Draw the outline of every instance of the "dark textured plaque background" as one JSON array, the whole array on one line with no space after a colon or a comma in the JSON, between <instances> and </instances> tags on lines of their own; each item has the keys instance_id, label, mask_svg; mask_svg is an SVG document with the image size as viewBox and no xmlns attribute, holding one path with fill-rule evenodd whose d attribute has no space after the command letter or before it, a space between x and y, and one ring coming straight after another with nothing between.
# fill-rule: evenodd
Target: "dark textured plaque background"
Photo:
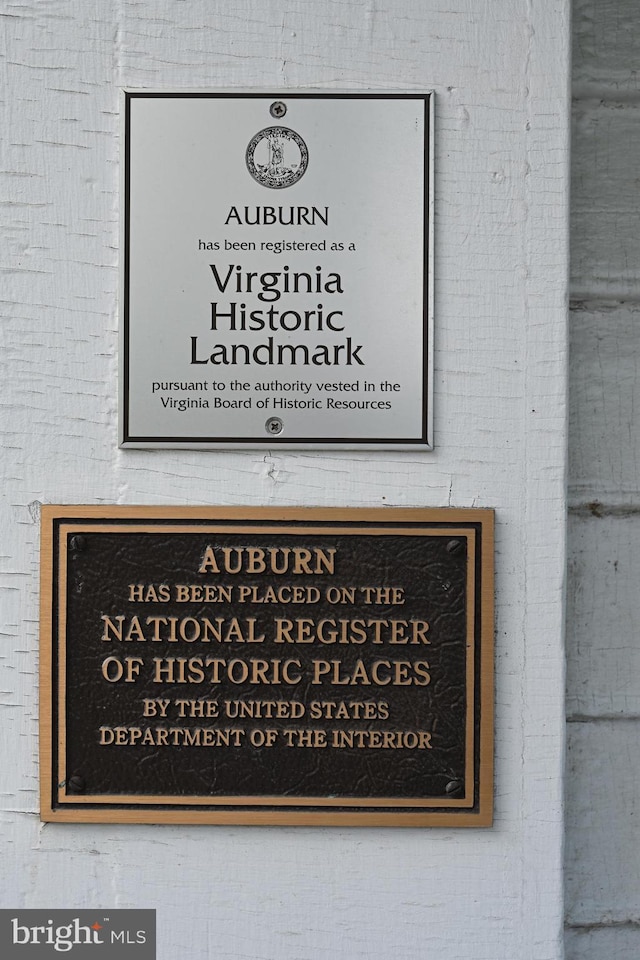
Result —
<instances>
[{"instance_id":1,"label":"dark textured plaque background","mask_svg":"<svg viewBox=\"0 0 640 960\"><path fill-rule=\"evenodd\" d=\"M86 796L111 795L132 803L136 795L172 797L244 797L445 798L450 781L465 781L467 597L467 539L462 534L451 548L451 536L348 533L349 524L343 524L345 532L290 534L296 524L283 524L283 533L205 533L189 523L194 532L168 532L160 522L145 525L157 526L157 532L97 532L85 523L58 543L56 576L60 575L60 557L67 554L66 675L66 773ZM313 659L340 659L348 671L357 659L428 660L431 679L429 686L315 685L304 681L295 686L188 683L183 684L153 683L153 657L296 658L304 665ZM274 747L255 748L246 739L241 747L98 745L101 725L155 727L323 728L329 739L334 728L432 732L432 749L314 748L289 747L280 739ZM402 587L404 605L365 604L359 591L355 604L207 603L129 603L130 583L253 585L339 587ZM142 699L157 698L259 700L313 701L386 701L390 707L388 720L344 720L282 719L179 718L172 707L166 718L143 718ZM103 616L138 615L143 626L147 616L257 618L257 634L265 633L264 643L102 641ZM428 620L430 644L372 644L272 643L275 617ZM335 575L197 574L206 546L336 548ZM142 657L145 661L136 683L106 682L100 668L107 655ZM474 735L478 741L479 705L475 702Z\"/></svg>"}]
</instances>

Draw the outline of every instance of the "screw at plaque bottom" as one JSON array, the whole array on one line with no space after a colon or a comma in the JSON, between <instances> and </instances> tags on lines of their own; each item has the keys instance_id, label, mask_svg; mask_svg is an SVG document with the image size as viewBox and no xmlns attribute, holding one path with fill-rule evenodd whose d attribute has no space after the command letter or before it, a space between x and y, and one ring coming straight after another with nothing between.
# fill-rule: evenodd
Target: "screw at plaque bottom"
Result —
<instances>
[{"instance_id":1,"label":"screw at plaque bottom","mask_svg":"<svg viewBox=\"0 0 640 960\"><path fill-rule=\"evenodd\" d=\"M270 417L265 424L265 429L267 433L273 436L279 435L283 430L284 425L281 419L277 417Z\"/></svg>"}]
</instances>

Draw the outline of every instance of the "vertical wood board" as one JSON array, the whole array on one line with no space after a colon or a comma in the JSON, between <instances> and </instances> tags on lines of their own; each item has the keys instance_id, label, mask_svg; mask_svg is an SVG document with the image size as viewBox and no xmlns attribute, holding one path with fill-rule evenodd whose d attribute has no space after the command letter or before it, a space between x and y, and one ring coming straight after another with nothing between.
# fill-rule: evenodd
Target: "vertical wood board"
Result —
<instances>
[{"instance_id":1,"label":"vertical wood board","mask_svg":"<svg viewBox=\"0 0 640 960\"><path fill-rule=\"evenodd\" d=\"M225 958L417 958L429 954L463 960L561 960L561 793L563 736L562 607L564 562L568 99L568 2L483 4L400 1L391 5L262 0L213 6L205 1L136 3L29 0L8 6L3 22L3 160L0 181L9 199L3 249L5 325L2 364L6 402L2 409L3 638L1 648L7 752L0 769L5 825L2 906L156 906L160 957ZM496 508L496 821L493 830L464 832L464 842L444 828L426 832L374 830L37 824L37 521L40 502L191 505L479 506ZM120 87L436 90L435 421L434 453L362 453L117 451L118 94Z\"/></svg>"}]
</instances>

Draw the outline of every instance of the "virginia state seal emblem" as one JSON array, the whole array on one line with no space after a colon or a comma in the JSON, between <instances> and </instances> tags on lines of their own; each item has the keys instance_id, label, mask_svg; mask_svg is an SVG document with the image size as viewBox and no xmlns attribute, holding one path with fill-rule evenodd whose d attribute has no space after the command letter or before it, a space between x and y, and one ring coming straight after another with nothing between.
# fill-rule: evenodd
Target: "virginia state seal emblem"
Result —
<instances>
[{"instance_id":1,"label":"virginia state seal emblem","mask_svg":"<svg viewBox=\"0 0 640 960\"><path fill-rule=\"evenodd\" d=\"M292 129L281 126L272 126L259 131L249 142L246 152L246 164L250 174L257 182L269 188L278 189L289 187L301 179L307 169L309 157L307 147L303 139Z\"/></svg>"}]
</instances>

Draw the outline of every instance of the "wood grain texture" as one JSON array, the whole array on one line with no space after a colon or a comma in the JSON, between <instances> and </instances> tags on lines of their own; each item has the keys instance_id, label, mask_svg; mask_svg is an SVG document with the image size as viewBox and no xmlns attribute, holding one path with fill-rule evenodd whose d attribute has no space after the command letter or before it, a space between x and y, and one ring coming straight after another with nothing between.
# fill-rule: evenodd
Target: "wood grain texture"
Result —
<instances>
[{"instance_id":1,"label":"wood grain texture","mask_svg":"<svg viewBox=\"0 0 640 960\"><path fill-rule=\"evenodd\" d=\"M640 449L635 411L640 407L640 305L633 303L587 301L575 302L571 315L569 469L570 503L575 506L596 501L624 508L638 503L638 479L640 475Z\"/></svg>"},{"instance_id":2,"label":"wood grain texture","mask_svg":"<svg viewBox=\"0 0 640 960\"><path fill-rule=\"evenodd\" d=\"M620 299L636 297L640 278L638 266L640 262L640 209L634 198L636 187L636 160L640 146L640 103L633 102L622 104L614 100L578 101L573 111L571 229L572 233L571 262L572 296L578 299L605 296Z\"/></svg>"},{"instance_id":3,"label":"wood grain texture","mask_svg":"<svg viewBox=\"0 0 640 960\"><path fill-rule=\"evenodd\" d=\"M573 7L574 24L573 39L573 85L574 95L580 97L604 95L614 99L634 96L640 92L640 77L638 73L638 59L640 55L640 35L638 31L638 10L636 0L574 0Z\"/></svg>"},{"instance_id":4,"label":"wood grain texture","mask_svg":"<svg viewBox=\"0 0 640 960\"><path fill-rule=\"evenodd\" d=\"M639 931L637 925L631 923L627 924L617 924L583 928L575 928L568 931L566 942L566 960L637 960L638 952L638 939Z\"/></svg>"},{"instance_id":5,"label":"wood grain texture","mask_svg":"<svg viewBox=\"0 0 640 960\"><path fill-rule=\"evenodd\" d=\"M640 921L640 861L638 854L640 839L640 824L637 780L630 774L637 762L637 744L640 731L640 720L625 720L570 723L568 743L567 814L572 827L567 836L566 910L571 924L604 924Z\"/></svg>"},{"instance_id":6,"label":"wood grain texture","mask_svg":"<svg viewBox=\"0 0 640 960\"><path fill-rule=\"evenodd\" d=\"M569 529L569 571L567 617L567 712L569 717L640 717L640 648L638 644L640 629L640 613L637 602L638 584L640 580L640 515L597 517L589 513L572 517Z\"/></svg>"},{"instance_id":7,"label":"wood grain texture","mask_svg":"<svg viewBox=\"0 0 640 960\"><path fill-rule=\"evenodd\" d=\"M639 558L638 435L635 416L640 345L640 326L637 306L640 290L637 267L639 215L636 162L640 98L637 65L640 42L637 5L631 0L574 0L573 63L574 124L572 202L572 289L570 401L570 500L572 513L569 542L568 641L568 716L586 723L570 724L573 747L567 774L568 789L566 863L569 926L565 941L569 960L636 957L640 951L640 927L637 922L637 863L640 845L630 814L629 793L638 781L638 758L629 747L629 737L638 717L638 610L637 593Z\"/></svg>"},{"instance_id":8,"label":"wood grain texture","mask_svg":"<svg viewBox=\"0 0 640 960\"><path fill-rule=\"evenodd\" d=\"M561 891L563 703L562 608L564 564L568 99L568 0L506 2L337 0L233 0L223 5L197 0L48 0L8 1L0 18L3 138L0 176L7 226L2 237L3 294L2 529L4 761L0 766L3 819L2 906L155 906L159 922L159 958L189 957L376 960L447 956L448 960L560 960L562 953ZM496 826L490 831L201 827L39 824L37 813L37 502L386 506L485 506L497 508ZM259 454L116 450L116 380L119 87L218 87L436 90L436 451L432 454Z\"/></svg>"}]
</instances>

